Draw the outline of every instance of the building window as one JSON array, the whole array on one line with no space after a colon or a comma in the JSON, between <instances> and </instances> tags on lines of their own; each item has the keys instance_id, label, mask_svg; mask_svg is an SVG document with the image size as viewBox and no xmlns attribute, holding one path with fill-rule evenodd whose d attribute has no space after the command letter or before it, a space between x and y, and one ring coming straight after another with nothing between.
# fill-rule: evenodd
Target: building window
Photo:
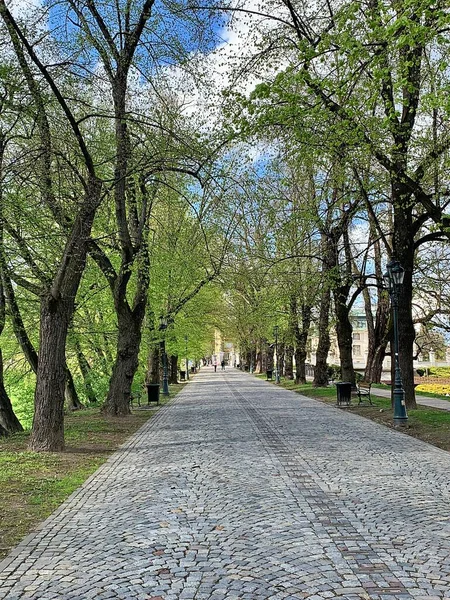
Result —
<instances>
[{"instance_id":1,"label":"building window","mask_svg":"<svg viewBox=\"0 0 450 600\"><path fill-rule=\"evenodd\" d=\"M353 355L356 356L361 356L361 346L359 345L353 345Z\"/></svg>"},{"instance_id":2,"label":"building window","mask_svg":"<svg viewBox=\"0 0 450 600\"><path fill-rule=\"evenodd\" d=\"M360 333L353 333L353 340L355 340L359 341L360 339Z\"/></svg>"}]
</instances>

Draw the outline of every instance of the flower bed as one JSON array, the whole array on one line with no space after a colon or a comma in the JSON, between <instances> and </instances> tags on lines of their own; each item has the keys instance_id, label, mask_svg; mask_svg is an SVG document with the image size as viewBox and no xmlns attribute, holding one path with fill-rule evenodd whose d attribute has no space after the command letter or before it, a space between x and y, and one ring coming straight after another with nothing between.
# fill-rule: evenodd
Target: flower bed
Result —
<instances>
[{"instance_id":1,"label":"flower bed","mask_svg":"<svg viewBox=\"0 0 450 600\"><path fill-rule=\"evenodd\" d=\"M446 395L450 396L450 383L442 382L440 379L439 383L421 383L415 387L416 391L417 391L442 395ZM431 378L426 378L429 379Z\"/></svg>"}]
</instances>

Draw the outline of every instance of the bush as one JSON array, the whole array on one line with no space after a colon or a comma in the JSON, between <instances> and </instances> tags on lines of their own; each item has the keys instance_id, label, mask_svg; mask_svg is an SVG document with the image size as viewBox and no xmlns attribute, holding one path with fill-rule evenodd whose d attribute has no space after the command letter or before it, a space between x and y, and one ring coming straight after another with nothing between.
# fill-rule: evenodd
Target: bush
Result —
<instances>
[{"instance_id":1,"label":"bush","mask_svg":"<svg viewBox=\"0 0 450 600\"><path fill-rule=\"evenodd\" d=\"M427 370L430 376L439 377L450 377L450 367L431 367Z\"/></svg>"},{"instance_id":2,"label":"bush","mask_svg":"<svg viewBox=\"0 0 450 600\"><path fill-rule=\"evenodd\" d=\"M416 373L420 376L418 377L422 377L424 376L426 371L424 370L426 369L420 368L418 369L416 369Z\"/></svg>"},{"instance_id":3,"label":"bush","mask_svg":"<svg viewBox=\"0 0 450 600\"><path fill-rule=\"evenodd\" d=\"M341 379L341 370L340 366L336 365L329 365L327 366L327 370L328 378L331 380L337 380Z\"/></svg>"}]
</instances>

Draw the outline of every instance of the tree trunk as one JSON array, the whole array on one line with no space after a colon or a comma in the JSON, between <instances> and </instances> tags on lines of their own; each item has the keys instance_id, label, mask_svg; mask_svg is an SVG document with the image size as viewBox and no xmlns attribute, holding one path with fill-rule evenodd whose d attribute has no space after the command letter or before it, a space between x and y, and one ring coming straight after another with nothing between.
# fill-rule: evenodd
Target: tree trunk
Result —
<instances>
[{"instance_id":1,"label":"tree trunk","mask_svg":"<svg viewBox=\"0 0 450 600\"><path fill-rule=\"evenodd\" d=\"M296 384L306 384L306 370L305 366L307 355L307 342L311 323L312 307L305 303L303 303L301 309L302 318L301 319L302 323L301 330L297 322L294 328L294 332L296 344L296 350L295 354L296 364Z\"/></svg>"},{"instance_id":2,"label":"tree trunk","mask_svg":"<svg viewBox=\"0 0 450 600\"><path fill-rule=\"evenodd\" d=\"M23 427L13 411L12 404L4 386L3 373L3 361L2 352L0 348L0 435L5 435L10 433L14 433L19 431L23 431Z\"/></svg>"},{"instance_id":3,"label":"tree trunk","mask_svg":"<svg viewBox=\"0 0 450 600\"><path fill-rule=\"evenodd\" d=\"M76 218L57 273L52 283L52 288L41 297L39 358L35 394L35 409L32 432L30 440L30 449L34 451L62 451L64 447L64 396L66 377L66 367L65 350L68 328L73 316L76 295L84 269L87 252L87 242L89 238L95 213L101 201L101 181L90 175L83 204Z\"/></svg>"},{"instance_id":4,"label":"tree trunk","mask_svg":"<svg viewBox=\"0 0 450 600\"><path fill-rule=\"evenodd\" d=\"M353 328L349 316L349 309L347 305L348 290L348 286L343 286L334 290L336 321L336 330L340 356L341 372L342 381L348 382L355 386L355 374L353 364L352 348L353 344L352 336Z\"/></svg>"},{"instance_id":5,"label":"tree trunk","mask_svg":"<svg viewBox=\"0 0 450 600\"><path fill-rule=\"evenodd\" d=\"M35 395L35 408L30 446L33 451L64 451L64 409L65 387L67 375L65 353L67 333L73 310L73 300L66 301L61 298L57 299L48 294L42 297L41 301L40 322L40 347Z\"/></svg>"},{"instance_id":6,"label":"tree trunk","mask_svg":"<svg viewBox=\"0 0 450 600\"><path fill-rule=\"evenodd\" d=\"M149 349L149 352L147 362L147 366L146 383L159 383L160 358L159 345L155 344L155 345L152 344Z\"/></svg>"},{"instance_id":7,"label":"tree trunk","mask_svg":"<svg viewBox=\"0 0 450 600\"><path fill-rule=\"evenodd\" d=\"M67 367L67 377L65 387L65 399L67 406L68 410L72 411L79 410L84 408L84 406L80 400L74 383L72 375L69 369Z\"/></svg>"},{"instance_id":8,"label":"tree trunk","mask_svg":"<svg viewBox=\"0 0 450 600\"><path fill-rule=\"evenodd\" d=\"M24 355L33 372L37 374L38 366L38 355L28 335L23 321L18 303L15 294L14 287L7 272L6 266L2 259L1 272L1 278L8 308L8 312L13 328L14 333Z\"/></svg>"},{"instance_id":9,"label":"tree trunk","mask_svg":"<svg viewBox=\"0 0 450 600\"><path fill-rule=\"evenodd\" d=\"M386 291L379 297L373 334L369 339L369 346L366 366L364 376L364 381L375 383L380 383L381 379L383 362L386 355L386 351L389 340L389 303Z\"/></svg>"},{"instance_id":10,"label":"tree trunk","mask_svg":"<svg viewBox=\"0 0 450 600\"><path fill-rule=\"evenodd\" d=\"M80 344L77 339L75 346L76 353L79 366L82 375L87 396L90 403L94 403L98 401L97 400L96 396L91 384L91 367L83 352Z\"/></svg>"},{"instance_id":11,"label":"tree trunk","mask_svg":"<svg viewBox=\"0 0 450 600\"><path fill-rule=\"evenodd\" d=\"M412 278L414 263L414 248L412 242L408 239L406 234L402 236L399 233L398 237L403 237L398 245L395 254L405 271L405 275L403 283L400 287L398 306L398 329L399 353L399 361L405 395L406 407L412 409L417 408L414 385L414 369L413 365L414 355L414 341L416 334L413 321L412 312Z\"/></svg>"},{"instance_id":12,"label":"tree trunk","mask_svg":"<svg viewBox=\"0 0 450 600\"><path fill-rule=\"evenodd\" d=\"M263 371L262 363L263 361L263 355L261 347L262 341L260 341L260 346L257 352L256 357L256 367L255 371L258 373L262 373Z\"/></svg>"},{"instance_id":13,"label":"tree trunk","mask_svg":"<svg viewBox=\"0 0 450 600\"><path fill-rule=\"evenodd\" d=\"M138 367L138 357L140 345L143 319L145 312L145 302L140 306L140 310L136 311L132 311L126 302L118 306L116 302L116 306L118 321L118 337L116 358L111 376L107 398L102 408L102 412L111 416L124 416L130 414L131 387L134 376Z\"/></svg>"},{"instance_id":14,"label":"tree trunk","mask_svg":"<svg viewBox=\"0 0 450 600\"><path fill-rule=\"evenodd\" d=\"M3 161L6 144L4 135L0 132L0 273L2 277L0 277L0 334L3 333L6 322L6 310L5 291L3 282L3 275L6 274L6 260L4 250L3 225L3 194L2 196ZM0 435L2 436L19 431L23 430L22 426L14 413L11 402L4 385L3 362L2 352L0 348Z\"/></svg>"},{"instance_id":15,"label":"tree trunk","mask_svg":"<svg viewBox=\"0 0 450 600\"><path fill-rule=\"evenodd\" d=\"M178 384L178 356L172 355L171 354L169 363L170 367L170 376L169 383L174 384Z\"/></svg>"},{"instance_id":16,"label":"tree trunk","mask_svg":"<svg viewBox=\"0 0 450 600\"><path fill-rule=\"evenodd\" d=\"M398 308L399 356L399 361L407 409L413 409L417 407L415 397L413 360L415 332L412 314L412 302L413 288L412 279L415 253L414 242L410 233L412 229L412 217L411 198L404 190L401 184L394 181L393 187L394 207L394 232L393 255L401 264L405 271L403 285L400 286Z\"/></svg>"},{"instance_id":17,"label":"tree trunk","mask_svg":"<svg viewBox=\"0 0 450 600\"><path fill-rule=\"evenodd\" d=\"M315 387L328 386L327 360L330 347L329 322L329 314L331 298L331 292L328 283L324 282L322 290L318 328L319 339L316 354L316 363L314 371L314 377L313 386Z\"/></svg>"},{"instance_id":18,"label":"tree trunk","mask_svg":"<svg viewBox=\"0 0 450 600\"><path fill-rule=\"evenodd\" d=\"M285 375L287 379L292 380L294 379L293 368L293 363L294 349L292 345L287 343L286 347L285 352L286 359L285 357Z\"/></svg>"}]
</instances>

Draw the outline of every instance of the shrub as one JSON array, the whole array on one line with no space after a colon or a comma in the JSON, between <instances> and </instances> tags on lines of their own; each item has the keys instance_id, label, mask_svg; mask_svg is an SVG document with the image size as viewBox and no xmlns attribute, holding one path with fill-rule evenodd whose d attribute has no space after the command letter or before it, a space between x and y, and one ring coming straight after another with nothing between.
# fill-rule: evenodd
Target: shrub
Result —
<instances>
[{"instance_id":1,"label":"shrub","mask_svg":"<svg viewBox=\"0 0 450 600\"><path fill-rule=\"evenodd\" d=\"M341 370L340 366L336 365L328 365L327 368L327 372L329 379L334 380L339 380L341 377Z\"/></svg>"},{"instance_id":2,"label":"shrub","mask_svg":"<svg viewBox=\"0 0 450 600\"><path fill-rule=\"evenodd\" d=\"M429 375L439 377L450 377L450 367L430 367L428 370Z\"/></svg>"}]
</instances>

